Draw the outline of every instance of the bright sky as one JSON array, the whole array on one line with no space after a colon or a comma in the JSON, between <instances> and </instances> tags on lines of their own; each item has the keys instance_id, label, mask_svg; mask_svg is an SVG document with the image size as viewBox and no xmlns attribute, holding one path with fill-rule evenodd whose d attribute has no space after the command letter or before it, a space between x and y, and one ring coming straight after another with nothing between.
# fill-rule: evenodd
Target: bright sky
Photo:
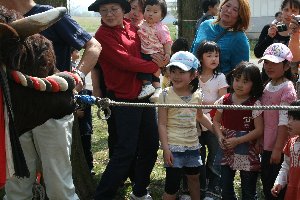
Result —
<instances>
[{"instance_id":1,"label":"bright sky","mask_svg":"<svg viewBox=\"0 0 300 200\"><path fill-rule=\"evenodd\" d=\"M95 1L93 0L70 0L71 7L73 5L80 6L81 8L81 6L86 8Z\"/></svg>"},{"instance_id":2,"label":"bright sky","mask_svg":"<svg viewBox=\"0 0 300 200\"><path fill-rule=\"evenodd\" d=\"M83 8L83 9L86 8L96 0L70 0L71 6L72 7L79 6ZM165 1L170 2L175 1L173 0L167 0Z\"/></svg>"}]
</instances>

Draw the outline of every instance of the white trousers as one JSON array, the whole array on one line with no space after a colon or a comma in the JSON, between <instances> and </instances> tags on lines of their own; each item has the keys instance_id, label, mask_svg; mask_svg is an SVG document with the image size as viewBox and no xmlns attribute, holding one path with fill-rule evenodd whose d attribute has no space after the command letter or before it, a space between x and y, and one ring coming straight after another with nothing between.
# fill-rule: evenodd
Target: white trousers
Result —
<instances>
[{"instance_id":1,"label":"white trousers","mask_svg":"<svg viewBox=\"0 0 300 200\"><path fill-rule=\"evenodd\" d=\"M32 188L36 178L36 173L37 169L42 169L42 174L45 183L47 196L51 200L75 200L79 199L75 191L72 176L72 170L70 158L72 138L72 129L74 118L73 114L64 117L58 120L50 119L43 124L24 134L20 137L20 141L30 173L30 177L20 179L16 177L13 177L7 181L5 188L6 195L3 199L8 200L31 200L33 196L32 192Z\"/></svg>"}]
</instances>

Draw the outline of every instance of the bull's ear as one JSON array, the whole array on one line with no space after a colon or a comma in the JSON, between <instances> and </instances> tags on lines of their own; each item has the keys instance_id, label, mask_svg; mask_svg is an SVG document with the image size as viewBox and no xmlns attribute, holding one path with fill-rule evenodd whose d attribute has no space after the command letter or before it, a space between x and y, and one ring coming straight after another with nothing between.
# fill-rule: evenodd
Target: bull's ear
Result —
<instances>
[{"instance_id":1,"label":"bull's ear","mask_svg":"<svg viewBox=\"0 0 300 200\"><path fill-rule=\"evenodd\" d=\"M0 39L11 38L18 38L19 36L15 29L14 29L10 26L6 24L2 23L0 23Z\"/></svg>"},{"instance_id":2,"label":"bull's ear","mask_svg":"<svg viewBox=\"0 0 300 200\"><path fill-rule=\"evenodd\" d=\"M10 24L16 31L20 37L24 38L29 36L40 32L46 29L55 23L60 19L63 17L67 10L63 7L58 7L50 10L23 18L15 21Z\"/></svg>"}]
</instances>

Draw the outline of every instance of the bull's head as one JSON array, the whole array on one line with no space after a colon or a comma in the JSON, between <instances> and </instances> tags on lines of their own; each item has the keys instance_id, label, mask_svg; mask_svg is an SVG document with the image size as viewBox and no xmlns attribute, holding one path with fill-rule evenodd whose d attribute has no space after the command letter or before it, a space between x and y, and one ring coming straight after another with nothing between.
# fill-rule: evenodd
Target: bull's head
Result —
<instances>
[{"instance_id":1,"label":"bull's head","mask_svg":"<svg viewBox=\"0 0 300 200\"><path fill-rule=\"evenodd\" d=\"M19 70L27 74L40 77L44 77L50 74L52 74L55 68L55 60L54 51L51 42L42 36L40 35L33 35L47 28L53 24L65 14L66 10L65 8L56 8L43 13L30 16L26 18L23 18L17 13L7 9L1 5L0 10L0 44L1 48L0 53L0 62L10 69L15 70Z\"/></svg>"}]
</instances>

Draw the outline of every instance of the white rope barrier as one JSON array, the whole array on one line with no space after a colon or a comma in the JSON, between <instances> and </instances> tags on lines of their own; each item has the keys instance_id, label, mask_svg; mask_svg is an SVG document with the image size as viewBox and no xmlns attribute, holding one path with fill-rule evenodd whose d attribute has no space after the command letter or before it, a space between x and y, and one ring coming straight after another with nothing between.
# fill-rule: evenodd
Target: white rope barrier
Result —
<instances>
[{"instance_id":1,"label":"white rope barrier","mask_svg":"<svg viewBox=\"0 0 300 200\"><path fill-rule=\"evenodd\" d=\"M292 110L297 111L295 110L300 110L300 106L281 106L275 105L269 106L263 105L265 106L254 106L234 105L209 105L189 104L162 104L144 103L140 103L120 102L114 101L107 98L104 98L100 99L101 103L99 104L105 106L103 107L112 106L118 106L139 107L156 107L177 108L189 108L210 109L221 109L242 110Z\"/></svg>"}]
</instances>

